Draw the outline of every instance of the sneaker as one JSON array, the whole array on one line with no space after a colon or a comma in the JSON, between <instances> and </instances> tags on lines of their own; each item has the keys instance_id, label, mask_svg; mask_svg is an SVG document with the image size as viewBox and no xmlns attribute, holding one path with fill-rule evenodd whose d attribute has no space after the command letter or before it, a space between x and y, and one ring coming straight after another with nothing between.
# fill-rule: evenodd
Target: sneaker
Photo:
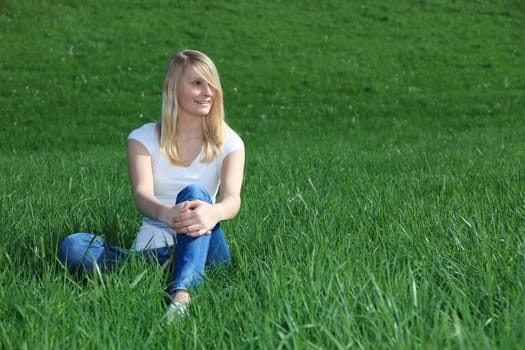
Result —
<instances>
[{"instance_id":1,"label":"sneaker","mask_svg":"<svg viewBox=\"0 0 525 350\"><path fill-rule=\"evenodd\" d=\"M180 320L185 318L189 316L189 311L188 306L178 302L172 302L168 307L168 309L164 317L165 321L168 323L170 323L176 320Z\"/></svg>"}]
</instances>

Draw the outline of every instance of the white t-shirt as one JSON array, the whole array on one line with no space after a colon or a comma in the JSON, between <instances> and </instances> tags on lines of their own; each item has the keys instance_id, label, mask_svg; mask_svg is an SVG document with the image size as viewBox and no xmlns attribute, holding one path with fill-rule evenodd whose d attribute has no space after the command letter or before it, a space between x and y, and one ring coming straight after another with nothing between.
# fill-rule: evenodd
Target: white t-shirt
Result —
<instances>
[{"instance_id":1,"label":"white t-shirt","mask_svg":"<svg viewBox=\"0 0 525 350\"><path fill-rule=\"evenodd\" d=\"M200 162L205 153L202 151L189 166L175 166L165 157L161 154L159 140L156 128L156 123L148 123L130 133L128 137L141 143L147 150L151 156L154 185L154 194L157 199L165 204L174 205L178 194L182 189L191 184L198 184L205 187L214 202L219 189L223 159L233 151L245 148L242 139L233 131L229 132L220 155L209 163ZM134 247L138 250L149 248L158 248L175 244L174 236L176 232L164 223L144 216L141 228L135 241Z\"/></svg>"}]
</instances>

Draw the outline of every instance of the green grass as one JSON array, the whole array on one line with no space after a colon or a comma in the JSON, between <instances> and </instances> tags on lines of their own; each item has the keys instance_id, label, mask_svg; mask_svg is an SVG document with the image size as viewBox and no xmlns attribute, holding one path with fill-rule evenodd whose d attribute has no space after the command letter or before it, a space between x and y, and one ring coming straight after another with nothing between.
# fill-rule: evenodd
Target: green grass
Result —
<instances>
[{"instance_id":1,"label":"green grass","mask_svg":"<svg viewBox=\"0 0 525 350\"><path fill-rule=\"evenodd\" d=\"M520 1L362 1L227 1L217 3L153 1L40 1L0 0L0 233L4 238L0 248L0 348L218 348L507 349L514 349L525 343L525 122L525 52L525 8ZM222 77L228 122L240 133L246 143L247 159L242 211L235 219L223 225L234 256L234 270L210 273L194 298L191 318L179 325L164 327L159 323L165 311L164 293L168 272L136 260L115 273L78 280L67 274L56 258L58 242L71 232L92 231L119 245L130 246L141 221L131 199L126 163L126 135L134 128L159 116L163 70L173 51L188 47L203 50L215 60Z\"/></svg>"}]
</instances>

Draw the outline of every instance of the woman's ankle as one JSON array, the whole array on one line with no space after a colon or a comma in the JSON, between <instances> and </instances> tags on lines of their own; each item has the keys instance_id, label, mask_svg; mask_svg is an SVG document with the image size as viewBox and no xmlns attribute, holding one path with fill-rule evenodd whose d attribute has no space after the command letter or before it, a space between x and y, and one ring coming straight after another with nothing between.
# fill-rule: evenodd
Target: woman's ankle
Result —
<instances>
[{"instance_id":1,"label":"woman's ankle","mask_svg":"<svg viewBox=\"0 0 525 350\"><path fill-rule=\"evenodd\" d=\"M191 303L191 297L187 290L176 290L174 294L173 295L173 300L171 300L175 303L179 303L187 306L188 305Z\"/></svg>"}]
</instances>

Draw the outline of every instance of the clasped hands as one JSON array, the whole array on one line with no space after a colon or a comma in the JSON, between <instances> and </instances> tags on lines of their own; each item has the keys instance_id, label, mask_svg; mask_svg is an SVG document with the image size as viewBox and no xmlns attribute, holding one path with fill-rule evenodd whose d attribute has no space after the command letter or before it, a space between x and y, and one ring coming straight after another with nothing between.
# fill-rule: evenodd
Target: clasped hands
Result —
<instances>
[{"instance_id":1,"label":"clasped hands","mask_svg":"<svg viewBox=\"0 0 525 350\"><path fill-rule=\"evenodd\" d=\"M191 237L198 237L205 234L210 234L212 229L214 228L218 221L215 217L213 207L213 205L200 200L192 200L176 204L175 206L171 207L165 212L167 220L164 220L168 225L176 230L178 234L185 234Z\"/></svg>"}]
</instances>

